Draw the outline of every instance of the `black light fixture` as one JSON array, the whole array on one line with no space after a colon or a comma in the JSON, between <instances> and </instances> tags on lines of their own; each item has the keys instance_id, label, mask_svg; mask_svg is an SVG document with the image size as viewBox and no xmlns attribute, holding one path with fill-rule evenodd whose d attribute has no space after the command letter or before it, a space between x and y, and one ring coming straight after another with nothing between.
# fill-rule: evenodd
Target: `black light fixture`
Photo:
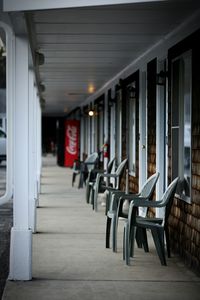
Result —
<instances>
[{"instance_id":1,"label":"black light fixture","mask_svg":"<svg viewBox=\"0 0 200 300\"><path fill-rule=\"evenodd\" d=\"M40 83L39 86L41 92L44 92L45 90L45 85L42 83Z\"/></svg>"},{"instance_id":2,"label":"black light fixture","mask_svg":"<svg viewBox=\"0 0 200 300\"><path fill-rule=\"evenodd\" d=\"M131 85L130 87L129 85L128 92L129 90L129 95L130 99L135 99L137 95L137 90L135 86L136 85Z\"/></svg>"},{"instance_id":3,"label":"black light fixture","mask_svg":"<svg viewBox=\"0 0 200 300\"><path fill-rule=\"evenodd\" d=\"M121 78L120 77L118 84L116 84L116 86L115 90L118 90L122 88L123 86L124 80Z\"/></svg>"},{"instance_id":4,"label":"black light fixture","mask_svg":"<svg viewBox=\"0 0 200 300\"><path fill-rule=\"evenodd\" d=\"M156 73L156 84L159 85L164 86L166 83L166 79L168 75L169 74L165 71L161 70L157 75Z\"/></svg>"},{"instance_id":5,"label":"black light fixture","mask_svg":"<svg viewBox=\"0 0 200 300\"><path fill-rule=\"evenodd\" d=\"M40 98L40 100L41 108L44 109L45 108L46 100L44 98Z\"/></svg>"},{"instance_id":6,"label":"black light fixture","mask_svg":"<svg viewBox=\"0 0 200 300\"><path fill-rule=\"evenodd\" d=\"M110 98L108 104L110 107L114 105L116 102L116 98Z\"/></svg>"},{"instance_id":7,"label":"black light fixture","mask_svg":"<svg viewBox=\"0 0 200 300\"><path fill-rule=\"evenodd\" d=\"M45 60L44 54L40 53L39 51L35 51L35 62L37 66L40 66L44 64Z\"/></svg>"}]
</instances>

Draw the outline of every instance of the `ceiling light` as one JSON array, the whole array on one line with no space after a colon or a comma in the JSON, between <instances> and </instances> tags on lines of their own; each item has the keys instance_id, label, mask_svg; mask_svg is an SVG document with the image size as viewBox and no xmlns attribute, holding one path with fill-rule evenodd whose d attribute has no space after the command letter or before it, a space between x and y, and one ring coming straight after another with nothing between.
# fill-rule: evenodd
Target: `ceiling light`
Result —
<instances>
[{"instance_id":1,"label":"ceiling light","mask_svg":"<svg viewBox=\"0 0 200 300\"><path fill-rule=\"evenodd\" d=\"M88 113L88 115L92 117L93 115L94 117L94 111L92 110L91 109Z\"/></svg>"},{"instance_id":2,"label":"ceiling light","mask_svg":"<svg viewBox=\"0 0 200 300\"><path fill-rule=\"evenodd\" d=\"M93 85L91 85L93 84L89 85L88 90L89 93L93 93L95 89Z\"/></svg>"}]
</instances>

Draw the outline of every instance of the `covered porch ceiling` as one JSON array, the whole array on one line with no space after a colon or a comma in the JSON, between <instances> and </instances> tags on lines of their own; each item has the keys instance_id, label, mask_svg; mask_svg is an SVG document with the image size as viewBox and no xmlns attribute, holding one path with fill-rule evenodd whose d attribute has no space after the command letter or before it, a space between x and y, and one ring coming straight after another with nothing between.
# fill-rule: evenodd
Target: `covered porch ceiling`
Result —
<instances>
[{"instance_id":1,"label":"covered porch ceiling","mask_svg":"<svg viewBox=\"0 0 200 300\"><path fill-rule=\"evenodd\" d=\"M200 1L187 0L183 1L179 0L171 1L124 1L125 2L137 2L135 3L121 4L123 1L107 1L108 3L115 2L113 5L105 5L106 1L95 1L100 4L104 2L104 5L94 5L92 6L83 4L78 7L65 7L46 9L41 5L34 7L25 5L18 9L25 14L25 18L31 44L32 51L38 51L44 55L45 59L44 64L36 68L38 81L45 86L45 90L41 92L41 97L45 99L45 106L43 114L48 115L62 115L67 113L86 102L89 96L97 91L108 82L112 80L118 73L154 45L163 39L183 23L196 14L200 7ZM4 2L4 6L8 5L7 10L11 11L11 18L16 21L18 8L9 9L9 0ZM48 0L38 2L46 4L53 2ZM76 1L67 1L74 4ZM56 6L57 1L54 1L54 6Z\"/></svg>"}]
</instances>

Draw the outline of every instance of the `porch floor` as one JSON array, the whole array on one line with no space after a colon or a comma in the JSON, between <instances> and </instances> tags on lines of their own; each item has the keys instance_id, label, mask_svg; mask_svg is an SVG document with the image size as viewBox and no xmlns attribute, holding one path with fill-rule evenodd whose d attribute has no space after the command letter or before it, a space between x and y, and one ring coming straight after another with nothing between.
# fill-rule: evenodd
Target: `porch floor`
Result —
<instances>
[{"instance_id":1,"label":"porch floor","mask_svg":"<svg viewBox=\"0 0 200 300\"><path fill-rule=\"evenodd\" d=\"M119 225L118 253L113 253L111 249L105 249L105 229L106 219L103 206L99 205L99 210L96 214L85 200L85 189L79 189L71 186L72 170L56 166L56 157L48 156L43 159L42 182L39 208L37 210L37 233L33 235L33 280L27 282L15 281L7 281L3 296L3 300L55 300L99 300L118 300L127 299L154 300L158 299L183 300L190 299L199 300L200 290L200 278L186 268L179 258L173 255L167 262L167 266L162 266L155 251L153 243L150 242L150 253L146 253L141 249L136 249L135 258L131 260L131 266L126 266L122 258L122 242L123 220Z\"/></svg>"}]
</instances>

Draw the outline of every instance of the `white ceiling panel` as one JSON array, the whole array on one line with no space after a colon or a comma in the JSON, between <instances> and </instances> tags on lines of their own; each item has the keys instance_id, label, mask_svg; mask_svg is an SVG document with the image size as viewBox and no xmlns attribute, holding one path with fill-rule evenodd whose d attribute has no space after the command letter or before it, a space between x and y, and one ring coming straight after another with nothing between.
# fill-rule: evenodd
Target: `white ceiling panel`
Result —
<instances>
[{"instance_id":1,"label":"white ceiling panel","mask_svg":"<svg viewBox=\"0 0 200 300\"><path fill-rule=\"evenodd\" d=\"M40 80L45 86L45 90L43 96L46 102L44 114L65 114L87 99L91 95L88 90L90 86L93 86L95 92L120 71L172 31L200 8L200 1L187 0L183 1L179 0L169 1L156 1L139 3L135 3L128 5L120 5L63 9L56 9L27 12L26 17L31 25L32 39L32 45L36 51L38 50L45 55L45 61L44 65L39 67L38 72Z\"/></svg>"}]
</instances>

